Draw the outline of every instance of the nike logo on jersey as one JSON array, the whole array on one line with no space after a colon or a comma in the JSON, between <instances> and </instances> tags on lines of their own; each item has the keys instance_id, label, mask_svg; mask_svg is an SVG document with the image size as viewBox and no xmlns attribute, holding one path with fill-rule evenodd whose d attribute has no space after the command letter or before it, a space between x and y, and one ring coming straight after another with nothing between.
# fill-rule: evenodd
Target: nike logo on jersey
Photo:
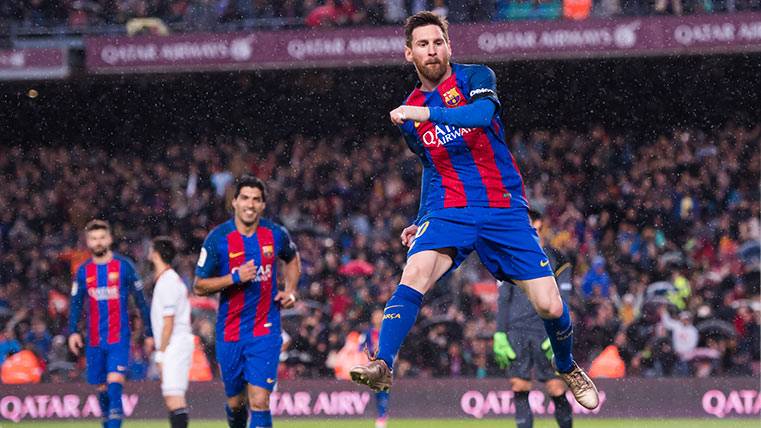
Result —
<instances>
[{"instance_id":1,"label":"nike logo on jersey","mask_svg":"<svg viewBox=\"0 0 761 428\"><path fill-rule=\"evenodd\" d=\"M243 251L239 252L231 252L228 254L231 259L239 257L243 255L244 255L245 252Z\"/></svg>"},{"instance_id":2,"label":"nike logo on jersey","mask_svg":"<svg viewBox=\"0 0 761 428\"><path fill-rule=\"evenodd\" d=\"M540 266L542 267L545 267L549 265L549 261L548 260L544 260L540 262Z\"/></svg>"}]
</instances>

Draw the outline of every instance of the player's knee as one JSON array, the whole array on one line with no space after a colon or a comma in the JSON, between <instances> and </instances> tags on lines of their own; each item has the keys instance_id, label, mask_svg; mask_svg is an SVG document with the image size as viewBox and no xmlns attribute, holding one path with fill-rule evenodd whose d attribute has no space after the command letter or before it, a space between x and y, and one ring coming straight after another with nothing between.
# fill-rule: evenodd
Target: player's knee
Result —
<instances>
[{"instance_id":1,"label":"player's knee","mask_svg":"<svg viewBox=\"0 0 761 428\"><path fill-rule=\"evenodd\" d=\"M510 378L511 387L512 391L517 392L523 392L530 391L532 386L530 382L524 379L518 378Z\"/></svg>"},{"instance_id":2,"label":"player's knee","mask_svg":"<svg viewBox=\"0 0 761 428\"><path fill-rule=\"evenodd\" d=\"M546 384L546 389L548 394L552 397L557 397L563 395L565 392L565 384L559 380L554 381L548 381Z\"/></svg>"},{"instance_id":3,"label":"player's knee","mask_svg":"<svg viewBox=\"0 0 761 428\"><path fill-rule=\"evenodd\" d=\"M246 406L246 398L245 394L240 394L232 397L228 397L227 404L230 409L234 410L238 410Z\"/></svg>"},{"instance_id":4,"label":"player's knee","mask_svg":"<svg viewBox=\"0 0 761 428\"><path fill-rule=\"evenodd\" d=\"M541 298L534 302L534 306L539 316L544 319L556 319L562 316L563 310L563 304L561 299L557 298L551 298Z\"/></svg>"},{"instance_id":5,"label":"player's knee","mask_svg":"<svg viewBox=\"0 0 761 428\"><path fill-rule=\"evenodd\" d=\"M256 411L264 411L269 410L270 406L269 405L269 394L257 393L259 394L252 394L249 398L249 403L251 410Z\"/></svg>"},{"instance_id":6,"label":"player's knee","mask_svg":"<svg viewBox=\"0 0 761 428\"><path fill-rule=\"evenodd\" d=\"M428 281L430 276L430 269L421 265L420 263L408 263L404 269L401 282L408 286L419 290L422 286L423 288Z\"/></svg>"}]
</instances>

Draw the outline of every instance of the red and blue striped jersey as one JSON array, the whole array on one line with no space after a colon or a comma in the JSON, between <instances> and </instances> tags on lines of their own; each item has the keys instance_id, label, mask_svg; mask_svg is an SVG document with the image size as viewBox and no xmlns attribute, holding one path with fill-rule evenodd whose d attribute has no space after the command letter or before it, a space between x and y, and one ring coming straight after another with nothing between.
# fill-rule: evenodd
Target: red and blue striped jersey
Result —
<instances>
[{"instance_id":1,"label":"red and blue striped jersey","mask_svg":"<svg viewBox=\"0 0 761 428\"><path fill-rule=\"evenodd\" d=\"M232 285L224 289L221 294L216 325L217 339L235 343L243 339L273 335L279 337L281 332L280 321L280 309L274 300L277 290L277 257L289 263L296 256L297 250L286 229L267 219L261 219L255 233L248 238L236 230L234 220L230 220L220 225L209 233L203 245L196 269L196 276L200 278L220 277L230 274L233 269L253 260L256 269L256 277L251 281Z\"/></svg>"},{"instance_id":2,"label":"red and blue striped jersey","mask_svg":"<svg viewBox=\"0 0 761 428\"><path fill-rule=\"evenodd\" d=\"M528 206L520 172L506 144L503 125L499 115L500 103L497 96L495 75L487 66L452 64L452 75L441 83L434 91L426 92L416 88L403 104L413 106L457 108L484 98L491 100L498 106L488 127L478 128L460 128L430 121L422 123L407 121L400 127L409 147L422 160L423 172L420 211L416 224L425 214L438 209L454 207L490 207L503 208Z\"/></svg>"},{"instance_id":3,"label":"red and blue striped jersey","mask_svg":"<svg viewBox=\"0 0 761 428\"><path fill-rule=\"evenodd\" d=\"M141 313L145 327L147 337L152 335L148 305L143 294L143 285L132 263L128 258L115 253L111 260L103 264L95 264L91 258L87 260L77 269L71 292L72 298L70 307L69 326L70 333L76 332L83 305L87 308L87 325L88 345L94 347L129 342L130 338L130 330L128 308L128 297L131 292Z\"/></svg>"}]
</instances>

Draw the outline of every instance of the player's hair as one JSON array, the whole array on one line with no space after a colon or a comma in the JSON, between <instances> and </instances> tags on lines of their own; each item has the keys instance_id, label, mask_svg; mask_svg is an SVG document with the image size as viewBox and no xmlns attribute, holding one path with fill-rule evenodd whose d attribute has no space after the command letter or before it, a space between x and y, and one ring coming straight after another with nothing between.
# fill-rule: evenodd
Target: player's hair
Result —
<instances>
[{"instance_id":1,"label":"player's hair","mask_svg":"<svg viewBox=\"0 0 761 428\"><path fill-rule=\"evenodd\" d=\"M421 11L407 18L404 25L406 40L406 45L411 48L412 42L412 34L413 30L419 27L430 25L436 25L441 29L445 40L449 41L448 30L448 21L444 18L429 11Z\"/></svg>"},{"instance_id":2,"label":"player's hair","mask_svg":"<svg viewBox=\"0 0 761 428\"><path fill-rule=\"evenodd\" d=\"M85 225L85 232L89 232L97 230L105 230L106 232L110 232L110 227L107 221L97 219L93 219Z\"/></svg>"},{"instance_id":3,"label":"player's hair","mask_svg":"<svg viewBox=\"0 0 761 428\"><path fill-rule=\"evenodd\" d=\"M249 187L258 188L261 192L264 203L265 201L266 203L267 195L266 187L263 181L258 178L254 176L248 175L244 175L236 179L236 185L235 189L234 198L238 197L243 187Z\"/></svg>"},{"instance_id":4,"label":"player's hair","mask_svg":"<svg viewBox=\"0 0 761 428\"><path fill-rule=\"evenodd\" d=\"M152 246L153 250L157 252L161 258L163 262L167 264L171 264L175 257L177 253L176 247L173 242L169 237L164 236L160 236L152 239Z\"/></svg>"}]
</instances>

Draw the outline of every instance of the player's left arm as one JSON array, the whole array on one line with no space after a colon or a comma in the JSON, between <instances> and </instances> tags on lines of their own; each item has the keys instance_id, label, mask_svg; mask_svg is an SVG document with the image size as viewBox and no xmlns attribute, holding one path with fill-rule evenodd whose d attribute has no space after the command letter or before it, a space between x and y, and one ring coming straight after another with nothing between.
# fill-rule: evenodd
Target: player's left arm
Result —
<instances>
[{"instance_id":1,"label":"player's left arm","mask_svg":"<svg viewBox=\"0 0 761 428\"><path fill-rule=\"evenodd\" d=\"M134 266L130 263L128 266L128 272L127 281L134 300L141 314L145 328L145 336L149 338L153 337L150 314L150 309L144 294L143 288L143 283L137 275Z\"/></svg>"},{"instance_id":2,"label":"player's left arm","mask_svg":"<svg viewBox=\"0 0 761 428\"><path fill-rule=\"evenodd\" d=\"M287 309L293 307L296 301L297 297L296 293L301 273L301 262L297 247L284 227L278 227L278 232L280 243L278 250L278 257L285 262L283 271L285 284L283 290L278 292L275 297L275 301L280 303L281 307Z\"/></svg>"}]
</instances>

